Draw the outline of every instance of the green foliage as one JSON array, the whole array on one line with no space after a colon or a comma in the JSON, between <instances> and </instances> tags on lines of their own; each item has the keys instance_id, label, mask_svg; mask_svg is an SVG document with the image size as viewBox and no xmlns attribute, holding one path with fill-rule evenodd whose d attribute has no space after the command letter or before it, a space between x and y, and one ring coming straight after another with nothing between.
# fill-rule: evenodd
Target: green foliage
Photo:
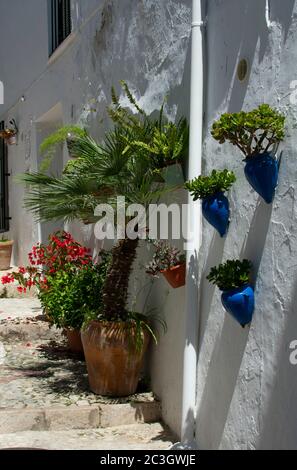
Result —
<instances>
[{"instance_id":1,"label":"green foliage","mask_svg":"<svg viewBox=\"0 0 297 470\"><path fill-rule=\"evenodd\" d=\"M112 92L112 103L108 110L115 127L105 134L103 141L98 143L87 134L78 135L71 141L71 151L76 158L74 163L68 164L60 177L50 177L40 172L21 175L18 180L26 184L25 207L32 211L39 221L79 219L85 223L95 223L100 217L94 217L94 209L103 202L116 208L117 196L124 196L126 205L140 204L147 208L149 204L157 202L160 196L173 188L155 189L154 183L156 179L155 171L163 165L162 161L170 159L170 163L177 160L186 153L188 128L184 119L176 126L164 118L164 106L160 108L158 119L150 119L139 106L125 82L121 82L122 87L128 99L135 110L135 114L122 107L114 90ZM112 250L112 261L107 273L102 296L104 318L110 320L122 320L129 321L129 313L127 309L129 278L133 270L133 262L137 253L138 238L133 243L127 238L116 243Z\"/></svg>"},{"instance_id":2,"label":"green foliage","mask_svg":"<svg viewBox=\"0 0 297 470\"><path fill-rule=\"evenodd\" d=\"M69 150L71 149L72 154L72 145L76 138L86 136L87 134L85 130L78 126L71 125L67 125L58 129L47 137L40 146L40 153L43 154L43 160L40 166L40 171L44 172L48 170L53 158L57 146L62 143L67 142Z\"/></svg>"},{"instance_id":3,"label":"green foliage","mask_svg":"<svg viewBox=\"0 0 297 470\"><path fill-rule=\"evenodd\" d=\"M243 261L237 260L228 260L216 267L212 267L209 274L207 278L210 282L218 286L220 290L225 291L235 288L241 287L249 282L250 272L252 268L252 264L249 260L245 259Z\"/></svg>"},{"instance_id":4,"label":"green foliage","mask_svg":"<svg viewBox=\"0 0 297 470\"><path fill-rule=\"evenodd\" d=\"M160 109L156 120L150 119L137 103L136 99L131 92L126 82L121 81L122 87L130 103L138 113L138 117L129 110L121 106L114 89L112 89L112 104L108 109L109 114L114 123L125 128L127 134L123 137L126 144L126 150L131 150L136 153L144 156L150 160L150 164L155 171L174 163L180 163L187 157L189 142L189 128L186 118L181 118L177 123L169 122L164 116L164 109L165 99Z\"/></svg>"},{"instance_id":5,"label":"green foliage","mask_svg":"<svg viewBox=\"0 0 297 470\"><path fill-rule=\"evenodd\" d=\"M48 276L48 289L40 291L39 296L43 307L46 312L50 322L60 328L67 328L80 329L85 321L95 318L99 313L102 308L102 300L101 295L102 287L105 281L107 269L110 261L110 254L103 252L101 254L102 260L100 264L95 264L87 265L78 270L59 271L53 276Z\"/></svg>"},{"instance_id":6,"label":"green foliage","mask_svg":"<svg viewBox=\"0 0 297 470\"><path fill-rule=\"evenodd\" d=\"M152 261L146 266L146 272L152 276L157 277L160 272L167 270L172 267L185 263L186 259L185 255L179 251L176 247L171 246L168 242L161 240L149 240L154 246L155 250Z\"/></svg>"},{"instance_id":7,"label":"green foliage","mask_svg":"<svg viewBox=\"0 0 297 470\"><path fill-rule=\"evenodd\" d=\"M236 180L235 174L231 171L225 169L221 171L213 170L210 176L205 176L201 175L191 181L185 182L185 187L190 193L193 197L194 201L198 199L202 199L220 192L228 191L229 189Z\"/></svg>"},{"instance_id":8,"label":"green foliage","mask_svg":"<svg viewBox=\"0 0 297 470\"><path fill-rule=\"evenodd\" d=\"M246 158L251 158L257 154L272 151L274 146L284 139L284 132L285 116L269 106L268 104L261 104L259 107L249 112L229 113L222 114L219 120L213 123L211 135L221 144L228 141L239 148L244 154Z\"/></svg>"}]
</instances>

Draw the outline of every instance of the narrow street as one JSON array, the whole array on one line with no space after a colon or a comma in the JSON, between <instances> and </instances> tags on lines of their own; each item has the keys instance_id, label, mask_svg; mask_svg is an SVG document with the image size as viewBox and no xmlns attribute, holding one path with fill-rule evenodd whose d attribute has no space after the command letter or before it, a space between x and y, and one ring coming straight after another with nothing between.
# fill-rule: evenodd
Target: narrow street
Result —
<instances>
[{"instance_id":1,"label":"narrow street","mask_svg":"<svg viewBox=\"0 0 297 470\"><path fill-rule=\"evenodd\" d=\"M64 337L58 329L50 328L43 315L37 299L32 298L18 299L0 299L0 448L30 447L52 449L167 449L174 439L159 422L161 414L160 404L151 393L138 393L132 397L115 399L97 396L89 391L86 367L83 359L68 350Z\"/></svg>"}]
</instances>

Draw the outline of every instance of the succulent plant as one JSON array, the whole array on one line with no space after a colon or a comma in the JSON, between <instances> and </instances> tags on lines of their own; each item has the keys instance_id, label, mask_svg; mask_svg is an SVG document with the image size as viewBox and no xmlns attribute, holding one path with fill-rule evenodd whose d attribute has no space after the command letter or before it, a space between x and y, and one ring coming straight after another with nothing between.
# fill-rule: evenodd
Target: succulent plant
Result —
<instances>
[{"instance_id":1,"label":"succulent plant","mask_svg":"<svg viewBox=\"0 0 297 470\"><path fill-rule=\"evenodd\" d=\"M252 264L249 260L245 259L243 260L227 260L226 262L221 264L216 267L212 267L209 274L207 278L210 282L218 286L220 290L225 291L240 287L244 285L249 283L250 272L252 268Z\"/></svg>"},{"instance_id":2,"label":"succulent plant","mask_svg":"<svg viewBox=\"0 0 297 470\"><path fill-rule=\"evenodd\" d=\"M185 183L185 187L190 193L193 197L194 201L198 199L203 199L219 192L223 192L228 190L236 180L235 174L231 171L225 169L221 171L213 170L209 176L205 176L201 175L194 179Z\"/></svg>"},{"instance_id":3,"label":"succulent plant","mask_svg":"<svg viewBox=\"0 0 297 470\"><path fill-rule=\"evenodd\" d=\"M161 240L149 240L154 246L155 250L152 261L146 266L146 272L154 277L158 277L158 274L162 271L168 270L170 268L184 263L186 259L185 254L181 253L177 248L170 245L167 241Z\"/></svg>"},{"instance_id":4,"label":"succulent plant","mask_svg":"<svg viewBox=\"0 0 297 470\"><path fill-rule=\"evenodd\" d=\"M259 107L249 112L242 111L237 113L225 113L221 115L220 119L213 123L211 134L221 145L228 141L239 148L243 153L247 159L262 153L270 152L274 146L284 139L284 130L285 116L274 109L267 104L261 104Z\"/></svg>"}]
</instances>

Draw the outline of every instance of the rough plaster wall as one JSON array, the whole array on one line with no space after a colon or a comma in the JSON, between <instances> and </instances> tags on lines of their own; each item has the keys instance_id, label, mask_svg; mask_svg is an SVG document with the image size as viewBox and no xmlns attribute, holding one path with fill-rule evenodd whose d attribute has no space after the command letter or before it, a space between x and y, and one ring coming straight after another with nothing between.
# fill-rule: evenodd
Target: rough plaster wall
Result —
<instances>
[{"instance_id":1,"label":"rough plaster wall","mask_svg":"<svg viewBox=\"0 0 297 470\"><path fill-rule=\"evenodd\" d=\"M229 168L236 172L237 181L230 194L232 220L227 238L221 239L207 223L203 221L203 240L200 259L200 345L198 371L197 441L200 448L245 449L287 449L297 447L297 408L296 403L297 369L289 363L289 344L297 335L296 298L297 277L296 200L296 105L289 104L290 82L296 79L297 39L296 30L297 6L295 1L271 1L271 30L266 29L264 0L227 0L209 0L208 5L207 46L208 83L203 169L206 174L213 168ZM273 205L266 205L250 187L244 177L242 155L231 145L220 146L210 136L210 126L221 112L252 108L265 101L287 114L287 129L276 197ZM226 258L250 258L254 264L254 277L256 281L256 309L251 327L243 329L224 311L220 301L220 292L205 280L210 268ZM238 58L247 58L252 68L247 82L240 83L235 75Z\"/></svg>"},{"instance_id":2,"label":"rough plaster wall","mask_svg":"<svg viewBox=\"0 0 297 470\"><path fill-rule=\"evenodd\" d=\"M5 119L14 117L19 125L20 132L18 145L9 149L9 164L12 175L36 168L39 135L36 122L60 102L64 123L77 122L87 126L95 137L100 137L110 124L106 115L106 106L110 101L110 88L113 83L120 89L118 83L120 79L125 79L139 98L142 105L149 114L161 105L164 95L168 94L166 113L172 117L189 114L189 101L191 0L139 0L74 0L72 6L74 24L78 26L74 31L75 37L63 54L52 63L47 64L48 43L46 34L41 35L31 24L43 24L43 34L47 27L42 11L46 14L46 0L34 0L18 1L17 17L29 16L30 22L18 22L18 36L29 38L38 48L38 55L32 54L34 48L21 48L21 40L10 34L9 41L13 43L14 56L7 56L7 49L2 49L7 43L9 25L16 20L14 4L6 0L6 22L0 23L2 37L6 39L0 43L0 55L7 61L19 62L18 79L10 93L10 99L0 111ZM180 331L182 331L183 291L170 292L168 303L165 307L161 293L154 294L155 304L159 302L168 324L168 332L160 342L159 349L152 351L153 386L163 401L163 413L165 421L178 433L180 428L182 348ZM37 226L22 208L23 188L10 181L11 236L15 239L15 262L21 263L26 262L27 253L38 236ZM88 245L94 245L93 229L76 223L70 226L73 233ZM26 101L22 103L18 100L24 92ZM11 64L7 69L8 76L13 68ZM26 81L20 80L26 70ZM36 9L36 2L43 7ZM168 290L163 280L164 290Z\"/></svg>"}]
</instances>

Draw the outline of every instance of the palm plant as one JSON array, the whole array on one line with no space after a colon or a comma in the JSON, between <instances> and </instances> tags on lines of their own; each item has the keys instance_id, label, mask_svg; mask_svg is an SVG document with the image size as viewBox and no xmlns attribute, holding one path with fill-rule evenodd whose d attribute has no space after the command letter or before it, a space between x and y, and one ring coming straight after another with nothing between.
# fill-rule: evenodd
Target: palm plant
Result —
<instances>
[{"instance_id":1,"label":"palm plant","mask_svg":"<svg viewBox=\"0 0 297 470\"><path fill-rule=\"evenodd\" d=\"M42 221L79 219L86 223L92 223L99 219L94 216L94 210L99 203L107 203L115 208L118 196L124 196L126 205L133 203L142 204L146 209L149 204L157 201L161 194L170 189L154 189L154 179L155 161L146 150L145 145L149 145L161 120L163 120L163 105L160 111L158 120L150 120L136 102L124 81L122 85L131 103L136 108L138 115L133 114L122 107L116 94L112 90L112 104L109 109L109 113L115 124L114 129L106 133L104 140L100 144L87 134L77 135L71 146L71 151L75 158L67 165L61 176L49 176L39 172L27 173L20 176L20 180L27 185L27 192L25 198L25 207L32 211L37 218ZM123 240L119 240L112 249L111 260L102 293L103 309L99 317L111 321L128 319L132 317L127 309L129 279L136 255L139 239L132 240L126 236ZM143 147L129 144L137 141L144 143Z\"/></svg>"}]
</instances>

